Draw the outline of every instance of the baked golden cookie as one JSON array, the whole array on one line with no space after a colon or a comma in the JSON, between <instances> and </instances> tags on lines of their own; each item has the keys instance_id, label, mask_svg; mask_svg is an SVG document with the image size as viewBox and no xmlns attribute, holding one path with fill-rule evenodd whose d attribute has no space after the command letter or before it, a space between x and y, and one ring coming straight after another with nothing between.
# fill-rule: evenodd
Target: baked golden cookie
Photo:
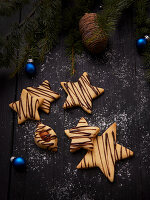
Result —
<instances>
[{"instance_id":1,"label":"baked golden cookie","mask_svg":"<svg viewBox=\"0 0 150 200\"><path fill-rule=\"evenodd\" d=\"M40 86L36 88L37 87L27 87L27 89L26 89L30 94L31 95L36 97L40 97L44 98L44 102L43 103L40 107L40 110L41 108L44 112L49 113L50 111L50 104L54 101L60 97L60 95L59 94L55 92L50 89L50 84L48 80L45 80Z\"/></svg>"},{"instance_id":2,"label":"baked golden cookie","mask_svg":"<svg viewBox=\"0 0 150 200\"><path fill-rule=\"evenodd\" d=\"M94 127L88 126L88 124L86 120L82 117L79 122L75 128L70 128L72 129L65 130L66 135L71 139L70 152L74 152L82 148L92 151L93 149L93 143L92 138L96 137L100 130L98 127Z\"/></svg>"},{"instance_id":3,"label":"baked golden cookie","mask_svg":"<svg viewBox=\"0 0 150 200\"><path fill-rule=\"evenodd\" d=\"M20 124L24 122L28 119L36 120L40 120L40 117L38 111L39 106L41 106L44 100L42 97L33 97L26 91L28 90L23 89L21 95L20 100L12 103L8 105L13 109L13 110L17 112L18 116L18 124Z\"/></svg>"},{"instance_id":4,"label":"baked golden cookie","mask_svg":"<svg viewBox=\"0 0 150 200\"><path fill-rule=\"evenodd\" d=\"M39 123L36 130L34 140L37 146L39 146L41 148L50 150L55 151L57 151L57 138L56 134L52 128L41 123Z\"/></svg>"},{"instance_id":5,"label":"baked golden cookie","mask_svg":"<svg viewBox=\"0 0 150 200\"><path fill-rule=\"evenodd\" d=\"M119 160L127 158L131 156L133 156L133 152L130 150L116 143L116 123L114 123L104 132L102 136L97 136L97 137L93 139L94 147L93 151L88 151L84 158L81 161L78 165L77 168L86 168L99 167L106 177L112 182L114 181L114 170L115 162Z\"/></svg>"},{"instance_id":6,"label":"baked golden cookie","mask_svg":"<svg viewBox=\"0 0 150 200\"><path fill-rule=\"evenodd\" d=\"M69 108L76 106L79 106L88 113L91 113L92 105L92 99L96 98L97 97L104 92L104 89L96 87L91 85L90 82L87 72L84 72L82 76L79 78L78 82L61 82L61 84L63 88L68 95L66 100L63 106L64 109Z\"/></svg>"}]
</instances>

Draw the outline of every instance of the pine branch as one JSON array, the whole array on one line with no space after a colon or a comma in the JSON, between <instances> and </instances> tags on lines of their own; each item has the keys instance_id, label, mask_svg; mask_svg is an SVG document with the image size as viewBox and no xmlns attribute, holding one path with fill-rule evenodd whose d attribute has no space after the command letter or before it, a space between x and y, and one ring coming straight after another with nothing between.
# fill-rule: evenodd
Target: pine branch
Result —
<instances>
[{"instance_id":1,"label":"pine branch","mask_svg":"<svg viewBox=\"0 0 150 200\"><path fill-rule=\"evenodd\" d=\"M83 47L81 36L79 30L79 21L80 19L85 13L90 11L90 10L93 6L95 2L91 0L73 0L71 6L69 3L70 3L70 0L65 0L67 4L69 4L70 6L66 8L64 8L63 13L63 28L62 26L63 32L68 33L65 35L67 35L65 40L66 52L67 56L70 58L71 64L71 74L73 75L75 72L75 55L77 55L81 54L84 48Z\"/></svg>"},{"instance_id":2,"label":"pine branch","mask_svg":"<svg viewBox=\"0 0 150 200\"><path fill-rule=\"evenodd\" d=\"M71 73L73 76L75 73L75 58L74 51L74 47L72 47L72 51L71 62L72 62Z\"/></svg>"},{"instance_id":3,"label":"pine branch","mask_svg":"<svg viewBox=\"0 0 150 200\"><path fill-rule=\"evenodd\" d=\"M146 73L146 77L149 82L150 82L150 69L147 69Z\"/></svg>"},{"instance_id":4,"label":"pine branch","mask_svg":"<svg viewBox=\"0 0 150 200\"><path fill-rule=\"evenodd\" d=\"M136 20L135 18L136 26L136 38L144 37L146 35L150 36L150 17L148 17L148 14L147 9L149 5L149 1L147 0L138 0L135 5L136 5ZM146 77L149 82L150 82L150 41L148 41L148 43L146 47L144 53L143 51L142 55L144 59L144 65L146 69Z\"/></svg>"},{"instance_id":5,"label":"pine branch","mask_svg":"<svg viewBox=\"0 0 150 200\"><path fill-rule=\"evenodd\" d=\"M35 61L39 62L43 62L46 53L51 50L56 43L57 42L60 31L65 32L67 36L65 40L66 50L67 54L71 60L72 72L75 72L75 54L81 54L83 47L81 37L78 26L80 18L86 13L90 11L95 2L91 0L64 0L62 4L70 5L62 11L61 0L37 0L32 10L27 17L10 32L4 40L4 42L0 37L0 44L1 48L0 55L0 66L11 66L12 64L16 64L16 58L18 61L18 66L16 69L14 74L27 62L28 56L32 57ZM124 8L128 7L135 0L104 0L104 9L98 16L98 22L100 27L104 29L107 34L110 34L112 30L114 30L117 22ZM6 14L10 11L14 11L14 5L16 5L16 9L21 7L28 0L12 0L9 6L10 1L5 2L5 8L7 8ZM0 15L2 11L4 6L0 2ZM18 60L15 52L20 51L19 55ZM63 27L61 26L61 22L63 22ZM149 24L149 22L146 23Z\"/></svg>"},{"instance_id":6,"label":"pine branch","mask_svg":"<svg viewBox=\"0 0 150 200\"><path fill-rule=\"evenodd\" d=\"M150 18L148 18L147 13L147 9L149 2L148 0L138 0L136 3L136 20L135 18L136 26L136 36L137 38L141 37L145 37L143 36L149 33L148 32L150 28L150 21L149 23Z\"/></svg>"},{"instance_id":7,"label":"pine branch","mask_svg":"<svg viewBox=\"0 0 150 200\"><path fill-rule=\"evenodd\" d=\"M13 75L20 70L23 65L27 62L28 56L32 57L35 61L39 62L43 61L46 53L51 50L54 45L56 43L60 29L61 4L61 0L38 0L33 9L26 18L26 19L16 26L15 30L17 34L13 34L13 30L8 34L7 35L7 39L5 39L5 43L0 43L2 47L2 51L0 53L0 63L4 65L11 65L13 59L13 62L16 58L18 61L17 63L18 67L15 70L13 74ZM18 60L15 53L15 52L19 50L19 56Z\"/></svg>"},{"instance_id":8,"label":"pine branch","mask_svg":"<svg viewBox=\"0 0 150 200\"><path fill-rule=\"evenodd\" d=\"M66 54L69 58L71 62L71 74L74 75L75 71L75 55L79 55L81 54L83 50L83 46L79 30L74 29L74 31L73 29L66 38L65 41L66 50Z\"/></svg>"},{"instance_id":9,"label":"pine branch","mask_svg":"<svg viewBox=\"0 0 150 200\"><path fill-rule=\"evenodd\" d=\"M14 0L8 1L10 0L4 0L6 1L1 1L0 4L0 15L3 16L9 16L15 12L16 11L23 7L25 4L29 3L29 0Z\"/></svg>"},{"instance_id":10,"label":"pine branch","mask_svg":"<svg viewBox=\"0 0 150 200\"><path fill-rule=\"evenodd\" d=\"M96 20L97 20L99 27L103 29L106 33L108 35L110 35L112 31L114 31L116 27L116 25L124 9L129 7L134 1L135 0L104 0L103 3L104 4L103 9L98 15Z\"/></svg>"}]
</instances>

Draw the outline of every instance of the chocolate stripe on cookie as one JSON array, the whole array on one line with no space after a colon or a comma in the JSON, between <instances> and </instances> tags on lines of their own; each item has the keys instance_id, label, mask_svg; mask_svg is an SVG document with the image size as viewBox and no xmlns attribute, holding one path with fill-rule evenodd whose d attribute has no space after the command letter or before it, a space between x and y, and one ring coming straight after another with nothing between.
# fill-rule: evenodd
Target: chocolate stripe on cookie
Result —
<instances>
[{"instance_id":1,"label":"chocolate stripe on cookie","mask_svg":"<svg viewBox=\"0 0 150 200\"><path fill-rule=\"evenodd\" d=\"M97 127L92 127L88 126L88 125L85 119L83 118L81 118L77 126L77 127L67 130L65 130L66 135L71 139L70 151L73 152L81 148L87 149L89 150L93 150L93 145L92 138L96 136L98 134L99 130L99 128Z\"/></svg>"},{"instance_id":2,"label":"chocolate stripe on cookie","mask_svg":"<svg viewBox=\"0 0 150 200\"><path fill-rule=\"evenodd\" d=\"M107 178L111 181L113 181L114 177L114 170L115 162L118 160L124 159L133 155L133 152L130 150L116 143L116 124L114 123L105 133L104 132L102 136L97 136L97 137L93 139L93 145L94 147L92 152L88 151L84 158L82 160L77 167L78 168L89 168L94 167L96 166L100 168ZM96 162L94 160L95 158Z\"/></svg>"},{"instance_id":3,"label":"chocolate stripe on cookie","mask_svg":"<svg viewBox=\"0 0 150 200\"><path fill-rule=\"evenodd\" d=\"M68 96L63 106L64 109L69 108L75 106L80 106L86 111L90 113L91 113L92 106L92 102L91 102L93 98L95 98L100 95L100 94L104 92L104 89L95 87L90 84L89 78L87 73L85 71L82 76L79 78L78 82L61 82L61 84L66 92L67 92Z\"/></svg>"},{"instance_id":4,"label":"chocolate stripe on cookie","mask_svg":"<svg viewBox=\"0 0 150 200\"><path fill-rule=\"evenodd\" d=\"M28 119L40 120L40 119L38 111L39 106L42 104L44 99L40 97L41 98L33 97L24 89L23 88L21 95L20 100L12 103L9 105L12 109L16 111L18 115L18 122L19 124L22 123Z\"/></svg>"},{"instance_id":5,"label":"chocolate stripe on cookie","mask_svg":"<svg viewBox=\"0 0 150 200\"><path fill-rule=\"evenodd\" d=\"M33 106L33 100L32 102L33 97L30 97L29 99L29 95L30 94L26 93L25 104L25 106L23 106L24 99L23 101L21 97L20 100L20 101L12 103L12 109L16 109L18 114L19 119L23 118L22 117L22 113L24 117L24 118L28 119L26 118L30 117L28 118L33 119L35 118L35 112L39 104L39 102L38 98ZM33 107L34 105L34 109Z\"/></svg>"},{"instance_id":6,"label":"chocolate stripe on cookie","mask_svg":"<svg viewBox=\"0 0 150 200\"><path fill-rule=\"evenodd\" d=\"M91 110L92 107L90 103L92 99L92 96L90 95L89 88L91 88L93 92L97 95L101 94L100 93L98 90L96 91L93 86L91 86L87 76L86 77L82 75L79 80L78 83L79 84L76 84L72 82L65 83L64 85L69 92L70 96L72 101L70 102L67 101L67 99L64 105L64 109L66 107L71 107L75 105L74 96L73 98L72 93L75 97L76 95L77 101L78 99L78 104L82 104L80 105L88 107L86 108L90 110ZM79 90L78 88L79 86ZM87 87L88 86L90 87Z\"/></svg>"},{"instance_id":7,"label":"chocolate stripe on cookie","mask_svg":"<svg viewBox=\"0 0 150 200\"><path fill-rule=\"evenodd\" d=\"M42 97L44 98L44 102L43 103L40 107L41 109L47 113L49 113L50 107L50 103L51 103L60 97L60 95L59 94L55 92L50 89L50 85L48 81L46 79L40 86L36 88L37 87L28 87L27 90L32 96Z\"/></svg>"},{"instance_id":8,"label":"chocolate stripe on cookie","mask_svg":"<svg viewBox=\"0 0 150 200\"><path fill-rule=\"evenodd\" d=\"M48 149L48 150L57 151L57 138L56 134L51 127L45 125L41 123L40 123L37 128L36 130L34 139L36 144L41 148Z\"/></svg>"}]
</instances>

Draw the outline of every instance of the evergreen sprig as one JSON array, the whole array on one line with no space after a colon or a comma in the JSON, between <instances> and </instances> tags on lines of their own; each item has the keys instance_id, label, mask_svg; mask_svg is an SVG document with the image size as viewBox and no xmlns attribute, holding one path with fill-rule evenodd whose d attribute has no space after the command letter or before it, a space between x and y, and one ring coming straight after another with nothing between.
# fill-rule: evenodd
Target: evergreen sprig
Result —
<instances>
[{"instance_id":1,"label":"evergreen sprig","mask_svg":"<svg viewBox=\"0 0 150 200\"><path fill-rule=\"evenodd\" d=\"M28 0L10 0L12 1L8 0L4 0L6 1L1 1L0 4L0 15L3 16L9 16L15 12L15 11L20 9L21 8L30 1Z\"/></svg>"},{"instance_id":2,"label":"evergreen sprig","mask_svg":"<svg viewBox=\"0 0 150 200\"><path fill-rule=\"evenodd\" d=\"M111 32L115 30L116 26L117 23L121 15L123 10L129 7L134 1L135 0L103 0L103 10L99 13L97 15L97 20L99 27L103 29L106 34L110 36Z\"/></svg>"},{"instance_id":3,"label":"evergreen sprig","mask_svg":"<svg viewBox=\"0 0 150 200\"><path fill-rule=\"evenodd\" d=\"M76 65L75 59L75 55L77 55L81 54L84 48L83 47L80 31L79 33L79 21L83 15L87 12L91 12L89 11L94 7L95 1L89 0L75 0L69 1L71 0L66 0L64 1L65 7L67 4L67 8L64 8L63 11L63 25L62 29L64 33L66 33L65 39L66 53L69 58L70 58L71 64L71 74L73 75L75 72L75 63Z\"/></svg>"},{"instance_id":4,"label":"evergreen sprig","mask_svg":"<svg viewBox=\"0 0 150 200\"><path fill-rule=\"evenodd\" d=\"M20 40L21 36L20 29L19 31L18 25L16 22L11 29L11 34L9 35L5 38L6 37L1 37L0 40L1 41L0 44L1 49L0 54L0 61L1 67L4 66L9 67L13 65L16 65L17 50L19 49Z\"/></svg>"},{"instance_id":5,"label":"evergreen sprig","mask_svg":"<svg viewBox=\"0 0 150 200\"><path fill-rule=\"evenodd\" d=\"M94 7L95 1L89 0L63 0L65 1L57 0L37 0L34 4L31 12L22 22L14 24L10 32L6 37L0 37L0 66L6 66L8 67L13 65L17 66L15 70L14 75L26 62L29 57L33 58L37 62L43 62L46 53L49 52L56 43L57 42L60 31L65 33L65 40L66 52L69 57L71 61L71 71L73 75L75 72L75 55L81 53L83 49L82 39L79 30L79 20L85 13L90 12L93 7ZM116 27L116 25L124 9L129 7L133 2L136 2L136 26L137 24L136 34L137 38L146 35L150 35L150 19L147 15L148 0L103 0L103 10L97 14L97 21L100 28L109 36ZM0 15L4 15L8 16L13 13L17 10L22 8L22 6L26 4L28 0L7 0L0 3ZM146 63L150 67L150 44L149 42L143 55ZM150 69L148 69L148 76L150 80Z\"/></svg>"},{"instance_id":6,"label":"evergreen sprig","mask_svg":"<svg viewBox=\"0 0 150 200\"><path fill-rule=\"evenodd\" d=\"M19 24L16 24L14 28L11 31L7 38L1 39L0 41L5 41L2 43L0 43L1 46L0 59L1 66L10 66L13 64L17 66L13 74L14 76L27 61L29 57L33 58L35 62L42 62L46 53L52 49L57 40L60 31L61 7L61 0L42 0L35 2L33 9L27 18Z\"/></svg>"},{"instance_id":7,"label":"evergreen sprig","mask_svg":"<svg viewBox=\"0 0 150 200\"><path fill-rule=\"evenodd\" d=\"M136 39L143 37L146 35L148 35L150 38L150 16L149 18L148 13L149 1L147 0L137 0L136 5L136 17L135 21L136 25ZM144 58L144 62L146 70L146 76L149 81L150 81L150 40L147 44L146 48L142 55Z\"/></svg>"}]
</instances>

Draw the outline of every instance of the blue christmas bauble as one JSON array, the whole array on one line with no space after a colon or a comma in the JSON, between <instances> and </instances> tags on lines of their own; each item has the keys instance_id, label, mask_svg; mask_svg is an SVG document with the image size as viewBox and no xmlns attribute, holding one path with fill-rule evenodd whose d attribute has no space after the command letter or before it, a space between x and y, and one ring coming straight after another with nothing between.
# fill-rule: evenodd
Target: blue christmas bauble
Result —
<instances>
[{"instance_id":1,"label":"blue christmas bauble","mask_svg":"<svg viewBox=\"0 0 150 200\"><path fill-rule=\"evenodd\" d=\"M36 67L35 66L32 62L28 62L26 65L25 70L27 74L31 76L35 75L36 71Z\"/></svg>"},{"instance_id":2,"label":"blue christmas bauble","mask_svg":"<svg viewBox=\"0 0 150 200\"><path fill-rule=\"evenodd\" d=\"M24 168L26 164L24 158L20 157L12 157L11 160L13 164L14 167L18 169L23 169Z\"/></svg>"},{"instance_id":3,"label":"blue christmas bauble","mask_svg":"<svg viewBox=\"0 0 150 200\"><path fill-rule=\"evenodd\" d=\"M139 50L143 50L146 46L147 42L147 39L145 38L140 38L138 39L136 45L137 43L137 47Z\"/></svg>"}]
</instances>

